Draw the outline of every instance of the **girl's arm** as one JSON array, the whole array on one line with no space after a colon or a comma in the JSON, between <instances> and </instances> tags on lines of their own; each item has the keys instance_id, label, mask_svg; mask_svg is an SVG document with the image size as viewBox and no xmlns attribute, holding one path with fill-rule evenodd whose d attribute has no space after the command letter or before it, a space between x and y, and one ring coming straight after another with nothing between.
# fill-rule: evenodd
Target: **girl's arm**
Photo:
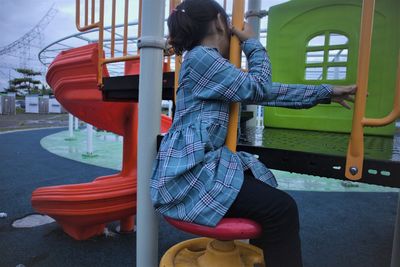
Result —
<instances>
[{"instance_id":1,"label":"girl's arm","mask_svg":"<svg viewBox=\"0 0 400 267\"><path fill-rule=\"evenodd\" d=\"M346 102L354 102L354 95L356 94L357 86L355 85L344 85L346 86L336 85L337 86L323 84L321 85L286 84L277 83L273 83L272 89L277 95L274 101L267 101L258 104L262 105L291 108L309 108L319 104L328 104L331 102L335 102L348 109L351 109L350 105Z\"/></svg>"},{"instance_id":2,"label":"girl's arm","mask_svg":"<svg viewBox=\"0 0 400 267\"><path fill-rule=\"evenodd\" d=\"M189 69L189 80L192 84L191 86L194 96L203 100L219 100L229 102L260 102L268 100L272 101L276 95L270 93L272 87L271 76L271 65L265 49L256 39L248 39L242 43L242 48L249 62L249 68L248 72L244 72L230 63L220 55L216 49L205 47L196 47L189 53L187 58Z\"/></svg>"},{"instance_id":3,"label":"girl's arm","mask_svg":"<svg viewBox=\"0 0 400 267\"><path fill-rule=\"evenodd\" d=\"M356 85L342 86L334 86L325 84L319 85L288 84L272 83L271 78L271 66L269 58L265 49L257 39L247 39L242 44L242 48L248 59L249 71L244 72L230 63L220 55L216 49L204 47L196 47L188 55L188 66L189 70L188 81L193 84L190 86L195 97L204 100L216 100L230 102L240 102L282 107L291 108L309 108L321 103L326 104L332 101L338 103L346 108L350 108L346 101L354 102L353 96L356 91Z\"/></svg>"},{"instance_id":4,"label":"girl's arm","mask_svg":"<svg viewBox=\"0 0 400 267\"><path fill-rule=\"evenodd\" d=\"M318 104L329 104L333 93L332 86L324 84L320 85L287 84L277 83L274 82L272 85L271 92L269 93L277 95L271 100L258 103L256 104L267 106L271 106L291 108L299 109L304 108L309 108L314 106Z\"/></svg>"},{"instance_id":5,"label":"girl's arm","mask_svg":"<svg viewBox=\"0 0 400 267\"><path fill-rule=\"evenodd\" d=\"M219 100L229 102L237 102L252 103L271 106L278 106L292 108L308 108L320 103L330 103L332 92L331 86L327 85L292 85L276 83L271 83L271 66L269 58L265 49L257 39L248 39L242 43L242 48L248 60L249 72L244 72L230 63L220 55L216 49L204 47L197 47L188 55L189 67L189 79L193 84L191 87L195 97L204 100Z\"/></svg>"}]
</instances>

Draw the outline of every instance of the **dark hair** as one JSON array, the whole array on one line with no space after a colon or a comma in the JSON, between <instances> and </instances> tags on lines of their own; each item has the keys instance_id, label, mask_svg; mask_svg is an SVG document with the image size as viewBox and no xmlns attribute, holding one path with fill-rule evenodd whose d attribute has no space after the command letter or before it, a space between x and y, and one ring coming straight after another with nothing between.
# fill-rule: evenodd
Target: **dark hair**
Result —
<instances>
[{"instance_id":1,"label":"dark hair","mask_svg":"<svg viewBox=\"0 0 400 267\"><path fill-rule=\"evenodd\" d=\"M208 34L210 22L216 19L218 14L221 14L228 21L228 16L223 8L214 0L186 0L179 4L172 12L168 19L169 37L169 42L177 55L181 55L185 51L190 50L201 42L206 36Z\"/></svg>"}]
</instances>

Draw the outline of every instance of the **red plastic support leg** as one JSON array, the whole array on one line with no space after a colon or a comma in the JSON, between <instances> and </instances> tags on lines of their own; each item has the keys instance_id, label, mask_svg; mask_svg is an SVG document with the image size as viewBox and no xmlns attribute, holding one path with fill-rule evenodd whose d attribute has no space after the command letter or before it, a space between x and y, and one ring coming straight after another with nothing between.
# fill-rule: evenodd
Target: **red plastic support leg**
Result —
<instances>
[{"instance_id":1,"label":"red plastic support leg","mask_svg":"<svg viewBox=\"0 0 400 267\"><path fill-rule=\"evenodd\" d=\"M120 232L122 233L126 233L134 231L135 220L135 216L129 216L120 220Z\"/></svg>"},{"instance_id":2,"label":"red plastic support leg","mask_svg":"<svg viewBox=\"0 0 400 267\"><path fill-rule=\"evenodd\" d=\"M84 226L78 226L67 223L61 223L59 220L58 222L62 227L65 232L72 237L77 240L85 240L89 238L94 236L101 235L104 233L105 224L94 225Z\"/></svg>"}]
</instances>

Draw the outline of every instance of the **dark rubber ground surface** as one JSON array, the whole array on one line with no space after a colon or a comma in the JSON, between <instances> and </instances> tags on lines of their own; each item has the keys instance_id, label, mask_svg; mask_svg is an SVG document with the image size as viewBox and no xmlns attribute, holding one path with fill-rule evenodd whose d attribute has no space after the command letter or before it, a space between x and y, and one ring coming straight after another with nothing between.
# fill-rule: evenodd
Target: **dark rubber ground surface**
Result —
<instances>
[{"instance_id":1,"label":"dark rubber ground surface","mask_svg":"<svg viewBox=\"0 0 400 267\"><path fill-rule=\"evenodd\" d=\"M15 220L33 212L30 202L31 192L38 187L51 185L77 183L93 180L97 176L112 174L113 170L91 166L56 156L41 148L40 139L61 129L46 129L5 134L0 134L0 211L8 214L8 218L0 218L0 267L14 267L20 264L27 266L71 267L106 266L135 266L136 252L136 234L120 235L113 232L116 224L108 225L113 236L101 236L85 241L76 241L65 234L55 223L28 229L13 229L10 224ZM390 265L391 250L398 193L338 193L316 192L289 192L297 201L300 211L304 263L305 267L385 267ZM191 236L173 229L161 219L159 241L159 255L163 254L170 246Z\"/></svg>"}]
</instances>

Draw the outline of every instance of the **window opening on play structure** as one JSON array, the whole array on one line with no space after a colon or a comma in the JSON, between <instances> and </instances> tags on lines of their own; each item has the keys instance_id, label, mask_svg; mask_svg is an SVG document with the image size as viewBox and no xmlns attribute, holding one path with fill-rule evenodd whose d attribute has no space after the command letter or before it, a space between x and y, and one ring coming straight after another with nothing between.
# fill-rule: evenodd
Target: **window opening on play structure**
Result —
<instances>
[{"instance_id":1,"label":"window opening on play structure","mask_svg":"<svg viewBox=\"0 0 400 267\"><path fill-rule=\"evenodd\" d=\"M305 63L305 80L331 81L336 80L346 80L347 74L349 45L349 39L346 35L332 31L326 31L313 36L306 42Z\"/></svg>"}]
</instances>

